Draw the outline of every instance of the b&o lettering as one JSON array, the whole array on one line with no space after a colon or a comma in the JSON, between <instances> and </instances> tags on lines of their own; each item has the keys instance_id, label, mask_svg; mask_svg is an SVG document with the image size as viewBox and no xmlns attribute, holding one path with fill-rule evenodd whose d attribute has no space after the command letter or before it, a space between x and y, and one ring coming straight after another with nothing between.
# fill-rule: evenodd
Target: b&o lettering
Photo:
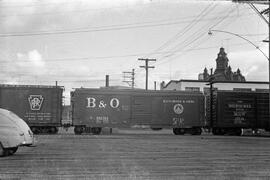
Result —
<instances>
[{"instance_id":1,"label":"b&o lettering","mask_svg":"<svg viewBox=\"0 0 270 180\"><path fill-rule=\"evenodd\" d=\"M120 103L118 99L116 98L112 98L110 102L110 106L113 108L118 108Z\"/></svg>"},{"instance_id":2,"label":"b&o lettering","mask_svg":"<svg viewBox=\"0 0 270 180\"><path fill-rule=\"evenodd\" d=\"M94 98L87 98L87 108L92 108L96 107L96 99Z\"/></svg>"}]
</instances>

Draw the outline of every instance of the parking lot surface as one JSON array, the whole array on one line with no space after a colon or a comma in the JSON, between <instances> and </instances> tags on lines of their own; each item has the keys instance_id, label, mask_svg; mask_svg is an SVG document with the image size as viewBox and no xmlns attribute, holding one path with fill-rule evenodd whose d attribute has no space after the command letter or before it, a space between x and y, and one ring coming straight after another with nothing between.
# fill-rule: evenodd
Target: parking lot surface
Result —
<instances>
[{"instance_id":1,"label":"parking lot surface","mask_svg":"<svg viewBox=\"0 0 270 180\"><path fill-rule=\"evenodd\" d=\"M169 131L164 130L160 131L140 130L124 130L115 132L113 134L93 135L76 135L64 132L56 135L40 135L36 136L38 141L36 147L21 147L15 155L6 157L0 158L0 179L108 179L266 179L270 177L270 137L230 136L215 136L209 135L193 136L189 135L179 136L175 136Z\"/></svg>"}]
</instances>

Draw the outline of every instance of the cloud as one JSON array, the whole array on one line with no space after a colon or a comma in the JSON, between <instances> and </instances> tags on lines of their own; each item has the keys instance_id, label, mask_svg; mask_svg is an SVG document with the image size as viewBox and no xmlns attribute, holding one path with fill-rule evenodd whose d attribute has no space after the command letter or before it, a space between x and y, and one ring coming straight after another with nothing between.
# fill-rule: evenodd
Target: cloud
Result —
<instances>
[{"instance_id":1,"label":"cloud","mask_svg":"<svg viewBox=\"0 0 270 180\"><path fill-rule=\"evenodd\" d=\"M19 65L23 66L27 64L28 63L30 63L36 67L43 67L45 66L45 62L44 62L41 54L36 50L31 50L33 51L30 51L26 54L21 53L17 53L17 60L18 58Z\"/></svg>"},{"instance_id":2,"label":"cloud","mask_svg":"<svg viewBox=\"0 0 270 180\"><path fill-rule=\"evenodd\" d=\"M33 50L33 51L28 52L28 57L29 61L34 62L32 63L38 67L42 67L46 64L45 63L42 58L42 56L37 50Z\"/></svg>"},{"instance_id":3,"label":"cloud","mask_svg":"<svg viewBox=\"0 0 270 180\"><path fill-rule=\"evenodd\" d=\"M255 80L258 81L268 81L268 61L259 51L255 49L256 50L232 52L232 53L227 54L230 61L229 63L232 67L233 72L234 70L235 72L238 67L240 69L242 73L246 78L246 80L251 81ZM267 52L267 47L263 47L260 49L264 52Z\"/></svg>"},{"instance_id":4,"label":"cloud","mask_svg":"<svg viewBox=\"0 0 270 180\"><path fill-rule=\"evenodd\" d=\"M32 50L26 53L20 53L20 52L16 54L17 60L12 63L14 64L10 67L11 73L12 73L16 75L29 76L46 75L48 72L46 64L38 50L34 49L36 50Z\"/></svg>"}]
</instances>

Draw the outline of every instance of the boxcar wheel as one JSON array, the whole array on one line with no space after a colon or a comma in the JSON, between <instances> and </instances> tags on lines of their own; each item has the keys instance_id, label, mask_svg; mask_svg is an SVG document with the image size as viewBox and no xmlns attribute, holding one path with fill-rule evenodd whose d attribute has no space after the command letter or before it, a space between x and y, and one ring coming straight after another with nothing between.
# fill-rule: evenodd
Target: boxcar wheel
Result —
<instances>
[{"instance_id":1,"label":"boxcar wheel","mask_svg":"<svg viewBox=\"0 0 270 180\"><path fill-rule=\"evenodd\" d=\"M199 128L192 128L191 130L191 134L194 135L201 135L202 131L201 128L197 127Z\"/></svg>"},{"instance_id":2,"label":"boxcar wheel","mask_svg":"<svg viewBox=\"0 0 270 180\"><path fill-rule=\"evenodd\" d=\"M197 128L197 135L201 135L202 131L202 129L201 128Z\"/></svg>"},{"instance_id":3,"label":"boxcar wheel","mask_svg":"<svg viewBox=\"0 0 270 180\"><path fill-rule=\"evenodd\" d=\"M55 127L51 127L49 131L51 134L56 134L58 131L59 130Z\"/></svg>"},{"instance_id":4,"label":"boxcar wheel","mask_svg":"<svg viewBox=\"0 0 270 180\"><path fill-rule=\"evenodd\" d=\"M31 131L35 134L39 134L40 133L40 129L36 127L31 127Z\"/></svg>"},{"instance_id":5,"label":"boxcar wheel","mask_svg":"<svg viewBox=\"0 0 270 180\"><path fill-rule=\"evenodd\" d=\"M213 128L212 132L214 136L215 135L222 135L226 134L226 129L218 128Z\"/></svg>"},{"instance_id":6,"label":"boxcar wheel","mask_svg":"<svg viewBox=\"0 0 270 180\"><path fill-rule=\"evenodd\" d=\"M75 126L74 131L75 134L78 135L82 134L83 132L83 128L79 126Z\"/></svg>"},{"instance_id":7,"label":"boxcar wheel","mask_svg":"<svg viewBox=\"0 0 270 180\"><path fill-rule=\"evenodd\" d=\"M173 128L173 133L176 135L184 135L185 133L185 129L183 128Z\"/></svg>"},{"instance_id":8,"label":"boxcar wheel","mask_svg":"<svg viewBox=\"0 0 270 180\"><path fill-rule=\"evenodd\" d=\"M173 132L175 135L179 135L178 130L178 128L173 128Z\"/></svg>"},{"instance_id":9,"label":"boxcar wheel","mask_svg":"<svg viewBox=\"0 0 270 180\"><path fill-rule=\"evenodd\" d=\"M93 127L92 129L91 127L91 132L96 135L99 135L101 132L102 128L100 127Z\"/></svg>"},{"instance_id":10,"label":"boxcar wheel","mask_svg":"<svg viewBox=\"0 0 270 180\"><path fill-rule=\"evenodd\" d=\"M179 128L179 135L184 135L186 132L187 131L183 128Z\"/></svg>"},{"instance_id":11,"label":"boxcar wheel","mask_svg":"<svg viewBox=\"0 0 270 180\"><path fill-rule=\"evenodd\" d=\"M219 135L219 133L218 128L213 128L212 130L212 134L215 135Z\"/></svg>"},{"instance_id":12,"label":"boxcar wheel","mask_svg":"<svg viewBox=\"0 0 270 180\"><path fill-rule=\"evenodd\" d=\"M162 130L162 128L155 128L151 127L152 130L157 131Z\"/></svg>"},{"instance_id":13,"label":"boxcar wheel","mask_svg":"<svg viewBox=\"0 0 270 180\"><path fill-rule=\"evenodd\" d=\"M237 128L236 130L235 128L235 135L237 136L241 136L242 134L242 129L241 128Z\"/></svg>"}]
</instances>

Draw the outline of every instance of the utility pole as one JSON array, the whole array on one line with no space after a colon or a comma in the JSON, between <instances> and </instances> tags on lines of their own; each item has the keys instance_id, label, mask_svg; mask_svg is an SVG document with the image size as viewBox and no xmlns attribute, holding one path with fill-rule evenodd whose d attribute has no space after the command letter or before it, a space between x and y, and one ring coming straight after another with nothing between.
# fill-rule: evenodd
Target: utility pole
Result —
<instances>
[{"instance_id":1,"label":"utility pole","mask_svg":"<svg viewBox=\"0 0 270 180\"><path fill-rule=\"evenodd\" d=\"M135 81L134 83L135 77L135 69L131 69L133 70L130 72L123 72L123 80L124 78L123 82L125 82L129 84L129 87L131 82L131 85L132 89L134 89Z\"/></svg>"},{"instance_id":2,"label":"utility pole","mask_svg":"<svg viewBox=\"0 0 270 180\"><path fill-rule=\"evenodd\" d=\"M147 59L141 58L140 58L137 60L144 61L145 61L145 66L140 66L140 68L144 68L146 71L146 82L145 89L148 90L148 69L150 68L154 68L154 66L149 66L148 63L150 61L156 61L156 59L151 59L145 58Z\"/></svg>"},{"instance_id":3,"label":"utility pole","mask_svg":"<svg viewBox=\"0 0 270 180\"><path fill-rule=\"evenodd\" d=\"M211 68L210 71L210 77L209 81L210 87L210 127L213 131L213 68Z\"/></svg>"},{"instance_id":4,"label":"utility pole","mask_svg":"<svg viewBox=\"0 0 270 180\"><path fill-rule=\"evenodd\" d=\"M210 69L210 75L208 81L210 82L205 85L210 85L209 98L210 98L209 101L209 107L210 107L208 111L209 111L209 119L210 123L209 123L210 125L209 130L210 128L213 132L213 89L214 91L213 87L214 81L213 72L213 68Z\"/></svg>"},{"instance_id":5,"label":"utility pole","mask_svg":"<svg viewBox=\"0 0 270 180\"><path fill-rule=\"evenodd\" d=\"M107 87L108 89L109 85L109 75L106 75L105 78L106 78L105 83L105 87Z\"/></svg>"},{"instance_id":6,"label":"utility pole","mask_svg":"<svg viewBox=\"0 0 270 180\"><path fill-rule=\"evenodd\" d=\"M268 36L269 34L268 38L269 36L268 45L268 53L269 51L268 59L268 63L269 77L269 91L268 93L269 97L268 102L269 100L268 104L269 102L268 107L269 105L268 111L269 109L269 115L268 113L269 117L270 120L270 3L268 0L269 5L268 8L267 12L268 10Z\"/></svg>"}]
</instances>

